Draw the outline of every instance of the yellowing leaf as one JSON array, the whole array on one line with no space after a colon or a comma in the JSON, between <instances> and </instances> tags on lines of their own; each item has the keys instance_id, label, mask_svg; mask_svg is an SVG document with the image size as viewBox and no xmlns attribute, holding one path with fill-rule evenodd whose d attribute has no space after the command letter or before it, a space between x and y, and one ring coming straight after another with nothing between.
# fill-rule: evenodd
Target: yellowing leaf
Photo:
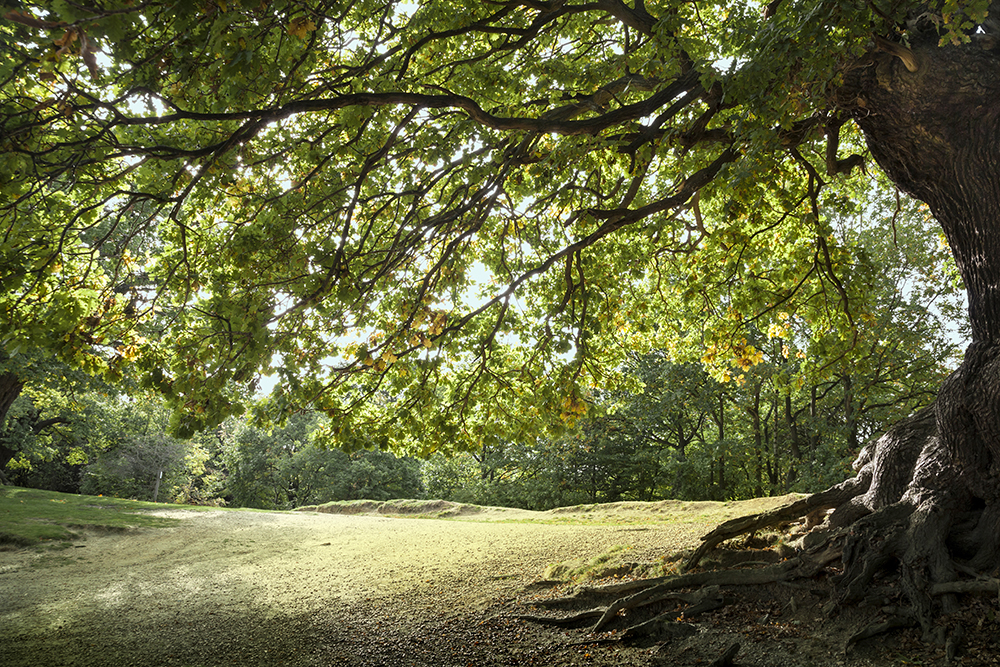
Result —
<instances>
[{"instance_id":1,"label":"yellowing leaf","mask_svg":"<svg viewBox=\"0 0 1000 667\"><path fill-rule=\"evenodd\" d=\"M784 338L788 334L788 330L787 325L783 325L778 323L770 323L767 333L769 338Z\"/></svg>"},{"instance_id":2,"label":"yellowing leaf","mask_svg":"<svg viewBox=\"0 0 1000 667\"><path fill-rule=\"evenodd\" d=\"M316 30L316 24L310 19L303 17L298 17L290 21L287 30L288 34L301 39L305 39L308 33Z\"/></svg>"}]
</instances>

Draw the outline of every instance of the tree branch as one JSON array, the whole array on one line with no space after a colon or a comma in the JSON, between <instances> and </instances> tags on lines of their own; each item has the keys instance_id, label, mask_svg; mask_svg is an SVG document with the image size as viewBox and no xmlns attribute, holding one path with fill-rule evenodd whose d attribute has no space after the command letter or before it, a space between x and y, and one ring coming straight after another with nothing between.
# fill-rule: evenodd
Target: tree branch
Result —
<instances>
[{"instance_id":1,"label":"tree branch","mask_svg":"<svg viewBox=\"0 0 1000 667\"><path fill-rule=\"evenodd\" d=\"M636 2L636 8L632 9L618 0L598 0L597 7L607 12L619 20L624 24L646 35L651 35L657 19L649 14L641 2Z\"/></svg>"},{"instance_id":2,"label":"tree branch","mask_svg":"<svg viewBox=\"0 0 1000 667\"><path fill-rule=\"evenodd\" d=\"M37 434L46 429L57 424L69 424L70 420L60 417L55 417L34 423L31 427L33 432Z\"/></svg>"},{"instance_id":3,"label":"tree branch","mask_svg":"<svg viewBox=\"0 0 1000 667\"><path fill-rule=\"evenodd\" d=\"M351 107L410 106L419 109L453 108L462 110L483 126L502 131L525 131L560 134L569 136L595 134L609 127L649 115L679 95L699 88L697 72L691 72L680 77L670 85L643 101L627 105L590 119L576 121L553 118L547 114L537 118L519 118L495 116L483 110L478 102L465 96L452 94L434 95L404 92L351 94L321 99L295 101L279 107L224 113L204 113L179 110L174 113L156 117L127 117L119 113L110 126L150 126L170 124L186 120L215 122L248 121L240 130L227 140L206 148L185 150L166 147L152 147L146 151L160 153L171 150L177 155L196 156L208 154L236 140L244 140L263 124L290 117L297 114L321 111L337 111ZM578 104L549 113L559 117L569 109L580 110ZM103 108L116 111L112 106L101 104ZM621 79L616 85L636 79Z\"/></svg>"}]
</instances>

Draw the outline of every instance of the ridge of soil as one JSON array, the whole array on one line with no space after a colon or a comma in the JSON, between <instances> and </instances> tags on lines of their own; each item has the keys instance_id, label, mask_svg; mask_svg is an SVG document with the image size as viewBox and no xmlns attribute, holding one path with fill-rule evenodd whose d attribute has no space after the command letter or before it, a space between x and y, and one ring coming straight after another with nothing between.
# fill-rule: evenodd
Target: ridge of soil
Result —
<instances>
[{"instance_id":1,"label":"ridge of soil","mask_svg":"<svg viewBox=\"0 0 1000 667\"><path fill-rule=\"evenodd\" d=\"M264 665L376 667L559 665L710 665L738 641L734 665L843 665L944 664L944 648L921 644L911 630L864 641L845 654L845 640L860 627L878 619L879 608L853 607L829 619L821 609L830 596L826 574L796 584L722 587L729 604L691 620L696 633L674 639L652 636L630 643L616 640L615 630L595 636L586 628L553 627L523 620L522 615L571 613L574 609L551 610L545 600L568 594L574 585L550 580L551 573L582 572L613 582L627 582L639 571L698 545L700 537L720 521L782 504L786 498L732 503L621 503L538 512L469 506L439 501L340 504L291 513L165 509L155 514L184 520L171 527L89 535L85 541L56 551L0 551L0 662L5 665L138 665ZM969 634L955 663L964 665L997 664L993 640L998 625L995 598L971 600L962 608ZM777 558L774 552L751 548L718 552L715 565ZM671 602L633 614L628 623L671 609ZM583 609L589 601L586 595L573 603ZM414 517L438 516L452 520L421 520Z\"/></svg>"}]
</instances>

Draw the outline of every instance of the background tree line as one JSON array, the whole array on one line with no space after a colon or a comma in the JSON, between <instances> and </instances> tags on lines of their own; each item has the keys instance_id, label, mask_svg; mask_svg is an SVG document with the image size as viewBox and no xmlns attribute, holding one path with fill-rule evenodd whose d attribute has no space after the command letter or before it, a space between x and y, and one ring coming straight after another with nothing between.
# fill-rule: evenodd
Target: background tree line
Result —
<instances>
[{"instance_id":1,"label":"background tree line","mask_svg":"<svg viewBox=\"0 0 1000 667\"><path fill-rule=\"evenodd\" d=\"M198 504L221 504L268 509L287 509L300 505L359 498L381 499L422 496L419 462L377 450L361 450L350 453L317 445L311 435L322 417L312 412L291 417L284 426L267 430L252 425L248 419L232 418L218 428L184 440L169 434L169 411L160 396L137 390L128 394L81 376L77 384L68 384L64 390L25 391L13 405L0 438L6 479L13 484L57 491Z\"/></svg>"},{"instance_id":2,"label":"background tree line","mask_svg":"<svg viewBox=\"0 0 1000 667\"><path fill-rule=\"evenodd\" d=\"M344 450L326 447L322 438L325 416L311 411L291 417L284 426L266 429L253 425L249 416L231 418L218 428L184 440L168 435L168 411L158 398L143 392L124 394L82 378L66 392L43 385L40 391L28 391L15 403L3 434L7 476L15 485L152 500L159 474L159 500L281 509L333 500L432 497L466 502L543 509L574 504L673 498L724 500L820 489L845 475L861 443L913 408L929 401L945 360L926 359L924 374L892 373L891 355L906 356L903 349L881 350L870 367L833 368L810 384L794 371L805 363L774 341L762 361L745 372L740 382L714 379L700 362L672 363L663 351L633 356L624 372L631 388L593 392L589 414L558 436L511 442L488 436L477 451L418 460L375 449Z\"/></svg>"}]
</instances>

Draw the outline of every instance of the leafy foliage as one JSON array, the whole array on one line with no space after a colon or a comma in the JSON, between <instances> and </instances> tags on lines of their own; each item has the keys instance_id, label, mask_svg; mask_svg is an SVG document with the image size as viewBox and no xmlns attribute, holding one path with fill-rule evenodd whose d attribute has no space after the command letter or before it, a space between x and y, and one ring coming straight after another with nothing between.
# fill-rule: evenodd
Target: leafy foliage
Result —
<instances>
[{"instance_id":1,"label":"leafy foliage","mask_svg":"<svg viewBox=\"0 0 1000 667\"><path fill-rule=\"evenodd\" d=\"M313 413L293 417L286 426L269 432L246 424L229 423L232 432L224 432L222 457L227 473L225 491L232 505L272 509L284 509L339 500L410 498L421 497L422 490L417 462L411 459L400 459L389 453L376 450L362 450L349 454L341 450L323 448L316 445L313 439L322 418Z\"/></svg>"},{"instance_id":2,"label":"leafy foliage","mask_svg":"<svg viewBox=\"0 0 1000 667\"><path fill-rule=\"evenodd\" d=\"M6 471L15 481L62 491L75 490L79 483L79 469L107 445L100 432L105 416L100 395L112 391L108 385L63 363L33 351L0 360L0 376L11 399L4 420L0 420L0 472Z\"/></svg>"},{"instance_id":3,"label":"leafy foliage","mask_svg":"<svg viewBox=\"0 0 1000 667\"><path fill-rule=\"evenodd\" d=\"M160 484L165 476L169 487L171 478L176 477L182 470L185 452L183 444L162 434L142 436L131 439L113 453L103 456L88 468L80 491L93 495L106 495L155 501L160 492Z\"/></svg>"},{"instance_id":4,"label":"leafy foliage","mask_svg":"<svg viewBox=\"0 0 1000 667\"><path fill-rule=\"evenodd\" d=\"M702 349L702 358L679 363L663 350L631 355L622 370L627 380L619 386L590 392L591 408L575 430L561 438L542 438L515 443L492 441L474 454L452 459L433 458L425 469L428 494L468 502L517 505L539 510L569 504L668 498L725 500L824 489L847 476L861 444L934 399L938 387L956 362L961 336L949 326L964 305L955 288L954 266L935 226L923 208L886 202L884 219L874 215L838 218L834 236L861 249L848 268L843 286L852 303L870 310L873 316L848 339L841 331L820 329L802 317L789 313L765 333L752 322L743 324L745 358L736 365L720 363L715 348Z\"/></svg>"},{"instance_id":5,"label":"leafy foliage","mask_svg":"<svg viewBox=\"0 0 1000 667\"><path fill-rule=\"evenodd\" d=\"M910 7L806 0L771 3L765 13L748 3L590 3L315 1L162 3L25 2L0 22L0 311L6 354L41 345L76 367L117 380L127 369L170 398L176 409L174 431L186 435L239 413L264 374L278 381L264 412L276 418L309 404L328 416L327 439L349 450L373 443L425 455L435 451L480 451L486 443L552 435L585 414L590 391L615 384L626 355L664 349L678 362L704 357L717 379L737 378L765 358L757 332L809 329L811 364L850 364L869 355L883 304L866 299L862 240L835 233L841 218L870 216L888 188L877 176L858 171L860 139L834 101L845 68L872 47L871 35L893 33ZM984 2L950 2L936 16L944 39L958 39L986 15Z\"/></svg>"}]
</instances>

